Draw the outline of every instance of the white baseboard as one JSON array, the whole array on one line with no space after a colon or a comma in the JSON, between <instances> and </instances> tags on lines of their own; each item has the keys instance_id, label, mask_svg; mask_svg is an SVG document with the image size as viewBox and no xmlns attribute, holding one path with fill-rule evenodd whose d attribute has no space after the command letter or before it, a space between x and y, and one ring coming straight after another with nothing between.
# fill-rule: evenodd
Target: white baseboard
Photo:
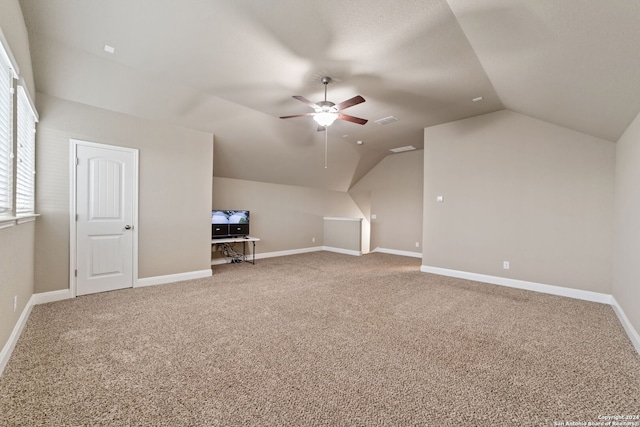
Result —
<instances>
[{"instance_id":1,"label":"white baseboard","mask_svg":"<svg viewBox=\"0 0 640 427\"><path fill-rule=\"evenodd\" d=\"M149 277L145 278L138 278L133 287L139 287L152 286L175 282L209 277L213 275L211 269L204 270L180 273L160 276Z\"/></svg>"},{"instance_id":2,"label":"white baseboard","mask_svg":"<svg viewBox=\"0 0 640 427\"><path fill-rule=\"evenodd\" d=\"M33 305L37 305L59 301L69 299L71 298L71 293L69 289L63 289L65 290L60 290L41 293L37 293L32 295L31 300L33 301Z\"/></svg>"},{"instance_id":3,"label":"white baseboard","mask_svg":"<svg viewBox=\"0 0 640 427\"><path fill-rule=\"evenodd\" d=\"M501 277L441 268L422 265L420 270L424 272L476 281L520 289L528 290L589 301L610 304L611 302L611 295L588 291L531 282Z\"/></svg>"},{"instance_id":4,"label":"white baseboard","mask_svg":"<svg viewBox=\"0 0 640 427\"><path fill-rule=\"evenodd\" d=\"M261 254L259 253L256 254L256 259L268 258L300 254L321 251L326 251L350 255L357 256L362 256L362 251L351 250L326 246L317 246L315 247L302 248L291 250L270 252Z\"/></svg>"},{"instance_id":5,"label":"white baseboard","mask_svg":"<svg viewBox=\"0 0 640 427\"><path fill-rule=\"evenodd\" d=\"M313 247L296 249L290 250L269 252L265 253L256 253L255 259L257 260L262 259L285 256L307 253L311 252L315 252L324 250L324 247L320 246L316 246L318 247ZM213 265L220 265L229 263L229 259L225 258L214 258L211 263ZM252 254L247 254L247 259L252 259Z\"/></svg>"},{"instance_id":6,"label":"white baseboard","mask_svg":"<svg viewBox=\"0 0 640 427\"><path fill-rule=\"evenodd\" d=\"M384 253L389 254L398 255L402 256L418 258L422 258L422 253L420 252L415 252L399 250L391 249L376 247L372 252Z\"/></svg>"},{"instance_id":7,"label":"white baseboard","mask_svg":"<svg viewBox=\"0 0 640 427\"><path fill-rule=\"evenodd\" d=\"M618 303L612 295L544 284L500 277L434 267L422 265L420 270L423 272L459 278L527 290L584 300L611 305L619 320L637 352L640 354L640 336L631 323Z\"/></svg>"},{"instance_id":8,"label":"white baseboard","mask_svg":"<svg viewBox=\"0 0 640 427\"><path fill-rule=\"evenodd\" d=\"M355 256L360 256L364 254L361 251L351 250L326 246L318 246L314 247L304 248L291 250L270 252L266 253L256 253L256 260L260 259L276 257L293 255L318 251L327 251L344 254ZM422 253L381 248L378 247L371 252L377 252L417 258L422 258ZM214 258L211 263L213 265L220 265L229 263L229 260L225 258ZM251 255L247 255L249 258Z\"/></svg>"},{"instance_id":9,"label":"white baseboard","mask_svg":"<svg viewBox=\"0 0 640 427\"><path fill-rule=\"evenodd\" d=\"M356 256L361 256L363 252L352 250L323 246L315 246L317 247L312 247L289 250L263 253L256 253L255 260L277 257L294 255L307 253L321 251L326 251ZM229 263L229 259L225 258L214 258L211 263L213 265L221 265ZM247 259L251 259L252 255L247 253Z\"/></svg>"},{"instance_id":10,"label":"white baseboard","mask_svg":"<svg viewBox=\"0 0 640 427\"><path fill-rule=\"evenodd\" d=\"M28 318L33 306L33 295L27 303L20 316L0 354L0 375L1 375L9 360Z\"/></svg>"},{"instance_id":11,"label":"white baseboard","mask_svg":"<svg viewBox=\"0 0 640 427\"><path fill-rule=\"evenodd\" d=\"M356 256L361 256L362 252L361 251L338 248L326 246L323 246L322 249L323 250L331 252L349 255Z\"/></svg>"},{"instance_id":12,"label":"white baseboard","mask_svg":"<svg viewBox=\"0 0 640 427\"><path fill-rule=\"evenodd\" d=\"M611 305L636 350L640 355L640 335L631 324L629 320L621 307L618 303L615 297L611 296Z\"/></svg>"}]
</instances>

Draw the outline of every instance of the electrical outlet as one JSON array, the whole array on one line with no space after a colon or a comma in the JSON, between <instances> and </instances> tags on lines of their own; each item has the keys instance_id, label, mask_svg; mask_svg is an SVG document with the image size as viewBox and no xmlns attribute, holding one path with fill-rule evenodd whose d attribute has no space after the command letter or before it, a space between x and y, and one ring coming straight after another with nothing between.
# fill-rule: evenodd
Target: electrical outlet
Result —
<instances>
[{"instance_id":1,"label":"electrical outlet","mask_svg":"<svg viewBox=\"0 0 640 427\"><path fill-rule=\"evenodd\" d=\"M503 261L503 269L507 269L506 270L510 269L510 262L508 261Z\"/></svg>"},{"instance_id":2,"label":"electrical outlet","mask_svg":"<svg viewBox=\"0 0 640 427\"><path fill-rule=\"evenodd\" d=\"M375 214L371 214L371 219L376 219L377 217L377 215Z\"/></svg>"},{"instance_id":3,"label":"electrical outlet","mask_svg":"<svg viewBox=\"0 0 640 427\"><path fill-rule=\"evenodd\" d=\"M415 242L415 247L418 248L420 247L420 243L419 242Z\"/></svg>"},{"instance_id":4,"label":"electrical outlet","mask_svg":"<svg viewBox=\"0 0 640 427\"><path fill-rule=\"evenodd\" d=\"M13 299L13 311L16 312L17 310L17 295L15 295Z\"/></svg>"},{"instance_id":5,"label":"electrical outlet","mask_svg":"<svg viewBox=\"0 0 640 427\"><path fill-rule=\"evenodd\" d=\"M312 237L312 243L315 243L315 239L316 241L315 237Z\"/></svg>"}]
</instances>

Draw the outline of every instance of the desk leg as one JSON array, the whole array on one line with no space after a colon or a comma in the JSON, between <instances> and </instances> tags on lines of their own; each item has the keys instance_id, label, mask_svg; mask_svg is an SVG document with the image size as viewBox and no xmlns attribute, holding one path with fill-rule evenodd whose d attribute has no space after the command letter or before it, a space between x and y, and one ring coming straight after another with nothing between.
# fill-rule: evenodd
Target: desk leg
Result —
<instances>
[{"instance_id":1,"label":"desk leg","mask_svg":"<svg viewBox=\"0 0 640 427\"><path fill-rule=\"evenodd\" d=\"M252 261L250 261L254 266L255 264L255 251L256 243L257 242L253 241ZM243 258L246 259L246 241L243 241Z\"/></svg>"}]
</instances>

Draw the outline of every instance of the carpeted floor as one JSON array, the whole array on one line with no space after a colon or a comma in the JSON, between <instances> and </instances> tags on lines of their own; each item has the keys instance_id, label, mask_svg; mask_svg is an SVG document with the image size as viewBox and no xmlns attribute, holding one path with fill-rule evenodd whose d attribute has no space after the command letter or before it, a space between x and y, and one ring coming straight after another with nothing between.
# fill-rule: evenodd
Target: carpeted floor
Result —
<instances>
[{"instance_id":1,"label":"carpeted floor","mask_svg":"<svg viewBox=\"0 0 640 427\"><path fill-rule=\"evenodd\" d=\"M355 257L326 252L259 260L255 266L248 264L215 266L213 278L91 295L35 307L0 381L0 425L5 426L450 426L545 426L598 421L601 416L640 415L640 360L610 306L421 273L419 259L380 254Z\"/></svg>"}]
</instances>

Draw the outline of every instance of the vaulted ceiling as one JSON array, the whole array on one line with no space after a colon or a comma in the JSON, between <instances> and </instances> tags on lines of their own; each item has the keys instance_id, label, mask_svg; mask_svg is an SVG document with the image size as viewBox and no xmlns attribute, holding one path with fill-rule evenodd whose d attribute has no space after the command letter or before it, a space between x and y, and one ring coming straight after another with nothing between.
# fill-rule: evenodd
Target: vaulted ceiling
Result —
<instances>
[{"instance_id":1,"label":"vaulted ceiling","mask_svg":"<svg viewBox=\"0 0 640 427\"><path fill-rule=\"evenodd\" d=\"M214 175L276 183L346 190L396 146L423 147L423 128L505 108L615 142L640 109L640 2L633 0L401 0L392 2L380 0L135 0L84 1L76 0L21 0L28 30L37 92L88 105L210 132L215 135ZM330 76L334 81L328 86L328 99L337 103L359 94L367 101L344 112L370 121L364 126L339 120L328 129L328 168L324 168L325 136L309 116L283 120L279 116L312 112L309 107L291 97L298 94L315 102L323 100L322 76ZM374 122L392 115L399 121L382 126ZM114 54L104 51L105 44L115 48Z\"/></svg>"}]
</instances>

